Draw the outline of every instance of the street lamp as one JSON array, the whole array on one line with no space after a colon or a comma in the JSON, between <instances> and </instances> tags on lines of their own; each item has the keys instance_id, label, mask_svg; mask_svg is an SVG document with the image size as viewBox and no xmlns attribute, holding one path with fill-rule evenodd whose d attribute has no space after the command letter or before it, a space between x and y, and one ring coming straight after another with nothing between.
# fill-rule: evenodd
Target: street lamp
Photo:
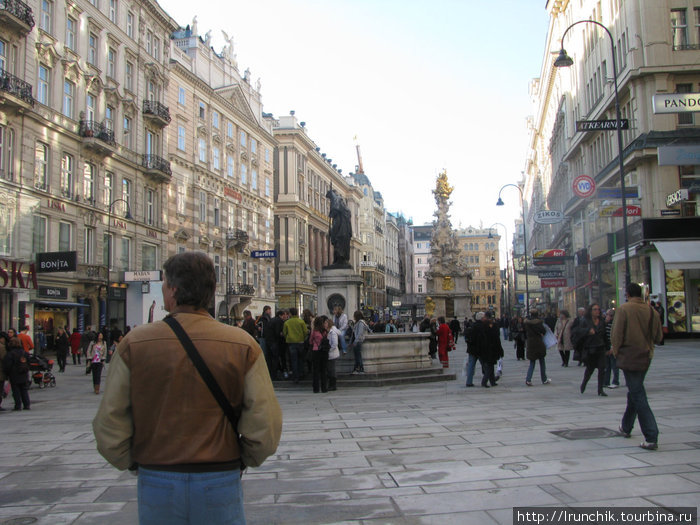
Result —
<instances>
[{"instance_id":1,"label":"street lamp","mask_svg":"<svg viewBox=\"0 0 700 525\"><path fill-rule=\"evenodd\" d=\"M107 271L106 300L105 311L105 320L107 328L107 336L106 340L107 348L111 346L110 308L110 277L111 269L112 247L113 240L111 235L112 215L113 206L118 202L123 202L126 206L126 212L124 216L125 220L132 220L132 217L130 213L130 207L128 201L122 198L119 198L112 201L108 206L108 226L107 233L108 237L107 250L107 263L106 261Z\"/></svg>"},{"instance_id":2,"label":"street lamp","mask_svg":"<svg viewBox=\"0 0 700 525\"><path fill-rule=\"evenodd\" d=\"M525 211L523 200L523 192L519 185L511 184L506 184L500 188L499 193L498 200L496 204L498 206L504 206L504 203L501 198L501 194L502 190L509 186L514 187L519 191L520 197L520 201L523 224L523 236L524 252L525 284L526 289L525 306L526 311L525 315L529 314L529 280L528 263L527 240L527 233ZM517 288L517 274L516 276L516 290Z\"/></svg>"},{"instance_id":3,"label":"street lamp","mask_svg":"<svg viewBox=\"0 0 700 525\"><path fill-rule=\"evenodd\" d=\"M510 284L509 275L509 254L507 238L508 236L508 232L506 226L499 222L497 222L492 224L489 228L490 229L497 225L503 227L505 232L506 260L506 306L509 317L511 315L510 302L510 291L509 282ZM493 238L493 236L489 230L489 233L488 238ZM517 280L516 282L516 290L517 288Z\"/></svg>"},{"instance_id":4,"label":"street lamp","mask_svg":"<svg viewBox=\"0 0 700 525\"><path fill-rule=\"evenodd\" d=\"M614 40L612 35L605 25L593 20L580 20L570 25L564 32L561 39L562 45L558 56L554 63L554 67L570 67L574 62L572 58L567 54L563 46L564 39L569 30L576 25L583 23L592 23L602 28L608 36L611 43L614 86L614 90L616 117L616 125L618 149L618 154L622 207L624 256L625 264L625 286L631 282L631 276L629 256L629 246L626 192L624 172L623 147L621 124L621 116L618 91L618 78Z\"/></svg>"}]
</instances>

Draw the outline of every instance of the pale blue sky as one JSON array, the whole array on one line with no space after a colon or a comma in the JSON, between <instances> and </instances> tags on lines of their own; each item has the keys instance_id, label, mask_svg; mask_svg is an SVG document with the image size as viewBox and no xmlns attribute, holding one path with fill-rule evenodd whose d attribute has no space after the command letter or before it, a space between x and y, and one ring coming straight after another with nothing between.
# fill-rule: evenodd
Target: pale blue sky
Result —
<instances>
[{"instance_id":1,"label":"pale blue sky","mask_svg":"<svg viewBox=\"0 0 700 525\"><path fill-rule=\"evenodd\" d=\"M418 225L431 220L436 205L430 192L441 169L446 168L450 182L455 186L451 214L454 227L504 222L512 233L512 219L519 213L517 189L504 190L505 207L494 207L500 186L517 181L524 166L527 137L525 119L532 112L527 88L531 79L539 76L548 24L544 0L434 0L267 0L216 2L212 0L160 0L162 7L183 27L197 14L200 35L211 29L214 48L219 52L224 44L221 29L233 36L240 71L250 68L253 81L261 78L264 109L278 117L294 109L299 120L306 122L312 140L347 174L355 170L356 160L353 136L359 137L365 171L376 190L382 191L388 211L401 211Z\"/></svg>"}]
</instances>

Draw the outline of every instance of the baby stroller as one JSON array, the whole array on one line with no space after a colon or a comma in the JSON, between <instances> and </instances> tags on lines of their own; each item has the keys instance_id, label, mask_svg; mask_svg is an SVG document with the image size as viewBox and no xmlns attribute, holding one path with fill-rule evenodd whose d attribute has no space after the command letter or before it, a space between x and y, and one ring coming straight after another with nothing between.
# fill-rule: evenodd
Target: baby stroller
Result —
<instances>
[{"instance_id":1,"label":"baby stroller","mask_svg":"<svg viewBox=\"0 0 700 525\"><path fill-rule=\"evenodd\" d=\"M29 371L33 382L41 388L45 388L46 386L55 387L56 385L56 380L54 375L51 371L55 361L36 355L31 355L28 360Z\"/></svg>"}]
</instances>

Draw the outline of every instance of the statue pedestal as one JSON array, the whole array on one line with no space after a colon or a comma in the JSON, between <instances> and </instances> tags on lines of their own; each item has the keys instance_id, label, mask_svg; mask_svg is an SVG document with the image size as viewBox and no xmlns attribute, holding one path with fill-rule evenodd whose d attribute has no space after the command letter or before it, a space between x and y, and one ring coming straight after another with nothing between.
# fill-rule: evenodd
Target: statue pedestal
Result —
<instances>
[{"instance_id":1,"label":"statue pedestal","mask_svg":"<svg viewBox=\"0 0 700 525\"><path fill-rule=\"evenodd\" d=\"M318 308L317 314L332 316L334 307L340 305L350 320L354 312L360 308L360 287L363 282L361 275L355 273L351 267L345 268L324 267L319 275L314 277L313 281L317 288Z\"/></svg>"},{"instance_id":2,"label":"statue pedestal","mask_svg":"<svg viewBox=\"0 0 700 525\"><path fill-rule=\"evenodd\" d=\"M432 317L445 316L448 320L455 317L461 320L467 317L472 318L471 303L471 298L472 294L468 288L468 278L465 276L452 276L447 281L444 276L436 275L428 280L427 287L428 291L426 295L430 296L435 304L435 310ZM452 286L452 289L446 289L445 283L449 283L448 286Z\"/></svg>"}]
</instances>

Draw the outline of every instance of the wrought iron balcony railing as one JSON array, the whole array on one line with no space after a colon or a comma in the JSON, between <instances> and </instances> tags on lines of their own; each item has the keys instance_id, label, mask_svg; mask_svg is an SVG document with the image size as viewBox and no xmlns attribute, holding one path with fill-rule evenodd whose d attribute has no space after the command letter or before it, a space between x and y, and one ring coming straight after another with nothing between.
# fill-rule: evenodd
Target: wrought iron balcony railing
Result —
<instances>
[{"instance_id":1,"label":"wrought iron balcony railing","mask_svg":"<svg viewBox=\"0 0 700 525\"><path fill-rule=\"evenodd\" d=\"M0 69L0 91L4 91L24 101L33 107L34 104L34 99L32 93L32 85L11 74L3 69ZM1 3L4 0L0 0Z\"/></svg>"},{"instance_id":2,"label":"wrought iron balcony railing","mask_svg":"<svg viewBox=\"0 0 700 525\"><path fill-rule=\"evenodd\" d=\"M143 156L142 166L148 170L155 170L163 173L169 176L172 175L171 165L169 161L159 156L147 154Z\"/></svg>"},{"instance_id":3,"label":"wrought iron balcony railing","mask_svg":"<svg viewBox=\"0 0 700 525\"><path fill-rule=\"evenodd\" d=\"M169 108L160 102L148 100L143 100L143 111L144 115L151 115L160 119L166 124L170 123L171 119Z\"/></svg>"},{"instance_id":4,"label":"wrought iron balcony railing","mask_svg":"<svg viewBox=\"0 0 700 525\"><path fill-rule=\"evenodd\" d=\"M241 296L251 297L255 295L255 287L252 285L240 283L228 285L228 295Z\"/></svg>"},{"instance_id":5,"label":"wrought iron balcony railing","mask_svg":"<svg viewBox=\"0 0 700 525\"><path fill-rule=\"evenodd\" d=\"M237 229L228 230L226 235L227 241L248 242L249 236L247 232L243 230Z\"/></svg>"},{"instance_id":6,"label":"wrought iron balcony railing","mask_svg":"<svg viewBox=\"0 0 700 525\"><path fill-rule=\"evenodd\" d=\"M80 136L87 138L96 138L112 146L116 144L114 136L114 132L102 123L91 120L80 120L79 131Z\"/></svg>"},{"instance_id":7,"label":"wrought iron balcony railing","mask_svg":"<svg viewBox=\"0 0 700 525\"><path fill-rule=\"evenodd\" d=\"M35 23L32 10L29 6L20 0L0 0L0 12L5 11L29 26L30 30L34 27Z\"/></svg>"}]
</instances>

